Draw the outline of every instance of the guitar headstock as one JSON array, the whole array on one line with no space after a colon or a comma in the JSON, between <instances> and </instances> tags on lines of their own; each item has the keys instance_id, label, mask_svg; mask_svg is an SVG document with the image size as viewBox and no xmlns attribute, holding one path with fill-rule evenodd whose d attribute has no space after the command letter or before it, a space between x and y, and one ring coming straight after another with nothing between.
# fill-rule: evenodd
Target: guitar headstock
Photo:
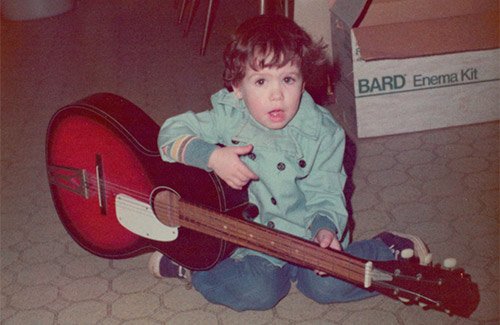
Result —
<instances>
[{"instance_id":1,"label":"guitar headstock","mask_svg":"<svg viewBox=\"0 0 500 325\"><path fill-rule=\"evenodd\" d=\"M468 318L477 307L480 299L477 285L471 281L470 275L466 274L463 269L449 270L443 269L438 266L423 266L415 263L396 261L374 261L372 284L373 288L383 294L402 301L407 304L418 304L425 309L433 309L445 312L451 315L456 315Z\"/></svg>"}]
</instances>

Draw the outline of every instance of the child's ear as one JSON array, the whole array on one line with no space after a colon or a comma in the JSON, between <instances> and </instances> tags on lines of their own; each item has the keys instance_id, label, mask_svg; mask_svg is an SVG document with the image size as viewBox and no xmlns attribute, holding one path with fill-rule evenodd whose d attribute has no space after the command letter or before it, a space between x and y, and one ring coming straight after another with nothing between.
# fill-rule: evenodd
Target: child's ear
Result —
<instances>
[{"instance_id":1,"label":"child's ear","mask_svg":"<svg viewBox=\"0 0 500 325\"><path fill-rule=\"evenodd\" d=\"M243 99L243 95L239 86L235 86L233 83L232 86L233 91L237 97L239 99Z\"/></svg>"}]
</instances>

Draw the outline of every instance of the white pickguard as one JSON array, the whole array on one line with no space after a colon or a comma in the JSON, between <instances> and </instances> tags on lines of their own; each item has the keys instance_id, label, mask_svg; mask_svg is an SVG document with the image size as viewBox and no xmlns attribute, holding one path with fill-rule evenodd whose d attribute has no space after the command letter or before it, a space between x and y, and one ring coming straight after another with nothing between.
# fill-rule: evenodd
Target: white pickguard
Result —
<instances>
[{"instance_id":1,"label":"white pickguard","mask_svg":"<svg viewBox=\"0 0 500 325\"><path fill-rule=\"evenodd\" d=\"M134 198L124 194L117 194L115 201L116 216L121 225L130 231L142 237L158 241L172 241L176 239L178 235L178 227L170 227L160 222L155 215L150 205L135 199Z\"/></svg>"}]
</instances>

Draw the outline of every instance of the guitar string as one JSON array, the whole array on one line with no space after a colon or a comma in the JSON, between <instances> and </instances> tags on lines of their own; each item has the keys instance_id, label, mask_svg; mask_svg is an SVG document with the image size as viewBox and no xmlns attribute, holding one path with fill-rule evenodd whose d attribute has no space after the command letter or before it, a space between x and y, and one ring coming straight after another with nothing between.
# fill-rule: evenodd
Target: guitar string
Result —
<instances>
[{"instance_id":1,"label":"guitar string","mask_svg":"<svg viewBox=\"0 0 500 325\"><path fill-rule=\"evenodd\" d=\"M102 181L106 185L106 189L111 191L106 191L106 196L112 199L117 194L122 193L134 197L140 201L149 204L149 200L150 196L142 192L107 181ZM432 303L437 304L437 301L424 295L405 289L395 286L385 281L372 280L373 285L383 288L388 288L395 290L403 291ZM360 272L358 267L353 268L350 259L342 255L337 259L347 263L348 267L343 267L348 274L356 274L359 276L364 276L366 271ZM89 176L87 186L88 190L97 192L97 185L99 181L94 176ZM139 204L133 204L126 202L126 206L133 211L136 211L138 215L145 213L143 207ZM326 261L330 256L324 254L326 256L316 256L317 260L317 265L311 265L320 268L320 264L329 263ZM179 214L179 210L177 208L170 205L164 205L162 208L182 218ZM280 254L280 249L293 249L293 247L283 243L282 241L276 241L281 248L275 251ZM411 280L420 282L424 281L435 284L439 281L431 281L419 279L415 277L406 276L405 278ZM212 231L218 232L220 228L212 227ZM263 248L269 251L269 247L264 245L259 245ZM206 213L205 217L213 218L210 214ZM328 250L319 250L320 253L328 252ZM394 276L396 275L390 272L385 272ZM330 271L328 267L322 270ZM245 236L239 234L240 238ZM397 276L401 278L402 274Z\"/></svg>"},{"instance_id":2,"label":"guitar string","mask_svg":"<svg viewBox=\"0 0 500 325\"><path fill-rule=\"evenodd\" d=\"M253 240L252 242L258 247L264 248L264 252L270 253L274 252L283 254L282 250L284 246L285 253L297 256L297 254L301 256L295 260L299 263L313 267L322 266L331 273L332 271L329 267L328 256L331 260L332 251L328 250L321 250L319 251L316 245L296 237L290 236L283 242L287 243L290 242L290 245L279 245L283 243L276 238L276 234L280 234L275 232L265 233L257 237L263 241L261 242ZM227 224L223 220L222 225L215 227L219 230L223 226L231 226L230 233L240 232L239 238L245 238L252 235L252 233L238 227L239 226L245 229L245 224L238 224L238 220L230 219ZM222 223L216 215L212 218L217 223ZM311 260L311 255L317 261L312 264ZM309 249L310 256L308 256L306 250ZM304 249L296 249L302 245ZM272 247L276 248L281 248L281 250L277 249L272 249ZM231 221L236 224L231 225ZM337 263L340 263L339 259L337 259ZM360 267L364 269L364 264ZM318 254L318 250L319 252L323 254ZM281 236L287 236L286 234ZM338 264L337 267L341 267ZM350 261L351 264L354 264Z\"/></svg>"},{"instance_id":3,"label":"guitar string","mask_svg":"<svg viewBox=\"0 0 500 325\"><path fill-rule=\"evenodd\" d=\"M112 198L117 194L122 193L129 196L144 200L149 201L149 195L108 181L102 181L106 186L106 196ZM340 255L337 260L339 261L347 263L348 267L343 267L349 274L365 275L365 272L360 272L359 267L349 267L353 265L351 260L347 257ZM89 178L88 186L89 190L97 191L97 185L99 181L97 178L89 175L88 180ZM133 204L126 202L125 204L139 214L145 213L143 207L138 204ZM294 246L290 246L287 242L279 241L280 248L285 251L290 251L296 248ZM321 263L329 263L324 260L331 256L318 256L316 258L318 263L317 267L321 267ZM161 207L176 215L179 214L178 210L169 205ZM211 231L219 232L219 228L213 228L212 226ZM269 249L269 247L261 244L261 248ZM329 250L320 250L320 253L325 253ZM205 214L204 217L210 217L210 214ZM323 266L323 270L328 269L328 267ZM240 234L240 238L244 237L244 234ZM211 227L204 226L209 229ZM279 249L276 253L280 253Z\"/></svg>"},{"instance_id":4,"label":"guitar string","mask_svg":"<svg viewBox=\"0 0 500 325\"><path fill-rule=\"evenodd\" d=\"M429 297L420 293L410 290L396 286L386 282L375 280L372 282L382 288L388 288L393 290L395 296L399 295L399 292L403 292L411 294L412 296L422 298L438 306L439 302L435 299ZM415 303L422 302L416 300ZM437 282L432 283L437 285Z\"/></svg>"},{"instance_id":5,"label":"guitar string","mask_svg":"<svg viewBox=\"0 0 500 325\"><path fill-rule=\"evenodd\" d=\"M117 184L112 183L108 181L104 181L107 190L106 195L111 197L109 189L112 189L113 191L120 190L124 194L132 194L140 198L149 200L149 196L145 195L141 192L130 189ZM356 274L360 275L365 273L358 272L358 268L350 268L346 267L348 274ZM295 247L287 246L287 243L283 244L283 241L278 241L284 251L290 251ZM143 208L139 205L129 206L135 209L139 213L144 213ZM88 177L96 182L88 182L91 190L93 185L97 186L98 180L94 177ZM346 265L352 265L352 261L343 257L339 259L342 261L343 259L345 263L349 263ZM327 263L326 261L319 256L317 256L317 261ZM178 211L174 211L170 211L171 213L178 214ZM214 231L218 231L218 228L212 228ZM266 246L262 246L262 248L267 248ZM173 208L168 206L170 210ZM97 188L92 190L97 191ZM135 193L128 193L133 192Z\"/></svg>"},{"instance_id":6,"label":"guitar string","mask_svg":"<svg viewBox=\"0 0 500 325\"><path fill-rule=\"evenodd\" d=\"M108 189L110 188L114 190L121 190L127 194L133 194L143 199L149 199L149 195L145 195L141 192L137 191L115 184L111 185L111 182L105 182ZM293 250L296 247L287 245L287 242L279 241L274 240L280 245L282 250L289 251ZM144 209L139 205L132 204L126 203L129 207L129 208L133 209L139 213L144 213ZM179 214L178 210L171 206L164 206L163 208L167 207L170 213L177 215ZM326 260L320 256L317 256L318 266ZM351 273L364 274L364 272L358 272L358 268L349 270ZM260 245L260 247L269 250L269 247L264 245ZM213 228L212 226L211 230L217 232L219 231L219 228ZM343 260L350 265L353 263L347 259ZM243 238L246 233L242 233L244 234L239 234L239 238ZM278 249L275 253L281 253ZM210 217L210 215L206 214L205 217ZM210 227L204 226L209 229ZM91 182L89 185L93 185ZM107 195L111 197L113 195ZM240 230L237 227L236 230ZM328 255L323 257L329 257ZM97 179L96 182L97 185Z\"/></svg>"},{"instance_id":7,"label":"guitar string","mask_svg":"<svg viewBox=\"0 0 500 325\"><path fill-rule=\"evenodd\" d=\"M260 237L258 238L263 240L261 246L257 240L257 242L253 241L254 245L255 243L257 247L265 248L264 252L270 253L274 252L283 254L283 251L288 254L293 254L293 250L296 250L297 245L293 246L291 241L283 241L275 237L274 233L267 234L272 238ZM249 236L249 232L239 228L240 225L231 225L231 223L226 223L222 222L220 226L213 225L212 228L218 231L225 226L227 226L230 228L225 232L233 233L235 238L244 238ZM212 219L211 223L215 223L216 224L221 222L216 216L208 215L207 216ZM273 246L265 245L265 243L273 243L271 242L277 243L274 247L277 249L271 249ZM324 260L326 264L326 259L322 259L316 252L317 260ZM295 260L297 261L295 262L306 261L304 257ZM314 263L310 263L308 264L314 267ZM321 252L326 254L327 250ZM236 220L227 220L230 221L236 222ZM243 241L248 242L247 240L243 239ZM354 273L352 269L350 273Z\"/></svg>"},{"instance_id":8,"label":"guitar string","mask_svg":"<svg viewBox=\"0 0 500 325\"><path fill-rule=\"evenodd\" d=\"M115 184L113 185L109 182L105 182L108 189L110 188L114 190L112 193L116 195L116 190L121 190L125 193L122 194L132 194L140 198L145 199L149 199L149 196L141 192L137 191ZM137 204L132 204L126 203L129 208L135 210L139 214L145 213L143 207ZM365 272L359 272L359 268L354 268L344 267L344 269L351 274L365 275ZM169 212L178 215L179 213L178 209L169 205L164 205L163 208L169 210ZM286 241L284 245L282 241L275 241L280 245L282 250L292 250L294 247L286 245L287 243ZM324 256L324 259L317 255L317 267L319 267L322 262L327 262L324 260L330 256ZM351 261L342 257L340 259L349 264L347 265L352 265ZM260 245L261 248L265 248L269 252L269 247L264 245ZM386 282L374 281L376 283L381 286ZM211 227L212 231L218 232L220 228L215 228ZM205 214L205 217L211 217L210 214ZM244 237L244 233L239 235L240 238ZM322 266L327 269L322 269L328 271L330 268ZM275 253L280 253L280 250L276 250ZM328 252L322 250L319 252ZM113 195L108 194L111 198ZM89 185L93 185L91 182ZM96 181L95 185L98 183ZM211 228L206 226L205 226L207 228ZM415 278L411 278L412 280Z\"/></svg>"},{"instance_id":9,"label":"guitar string","mask_svg":"<svg viewBox=\"0 0 500 325\"><path fill-rule=\"evenodd\" d=\"M116 193L122 193L118 190L122 190L123 193L128 195L132 197L135 197L141 199L145 199L149 201L149 195L139 191L108 181L103 181L103 182L106 187L106 189L109 188L113 189ZM88 187L93 185L98 186L97 184L101 181L96 177L92 175L88 175L88 180L89 178L90 182L87 182Z\"/></svg>"},{"instance_id":10,"label":"guitar string","mask_svg":"<svg viewBox=\"0 0 500 325\"><path fill-rule=\"evenodd\" d=\"M208 214L206 215L213 220L211 223L216 225L212 225L212 229L215 229L215 231L219 231L222 227L231 227L225 233L229 232L229 234L236 233L234 237L238 238L242 238L242 240L248 242L248 240L243 239L247 237L252 234L248 232L244 229L241 229L237 226L245 226L240 224L232 225L231 226L231 222L236 222L237 220L232 219L221 221L216 215ZM284 242L275 237L275 233L264 234L270 236L270 239L262 236L263 242L260 246L258 242L252 241L257 244L258 247L264 248L268 253L274 249L270 249L271 246L264 244L267 243L277 243L277 248L281 248L281 250L274 250L275 252L282 253L283 250L289 254L296 249L297 245L293 246L293 245L289 246L287 241ZM299 261L305 261L305 258L296 260ZM327 250L321 252L326 254ZM322 260L318 255L317 259ZM303 244L301 241L299 244ZM228 221L228 223L224 222ZM258 238L261 239L261 237ZM314 247L317 248L317 246ZM327 259L322 259L325 260ZM355 272L350 272L353 273ZM294 239L296 239L292 237Z\"/></svg>"}]
</instances>

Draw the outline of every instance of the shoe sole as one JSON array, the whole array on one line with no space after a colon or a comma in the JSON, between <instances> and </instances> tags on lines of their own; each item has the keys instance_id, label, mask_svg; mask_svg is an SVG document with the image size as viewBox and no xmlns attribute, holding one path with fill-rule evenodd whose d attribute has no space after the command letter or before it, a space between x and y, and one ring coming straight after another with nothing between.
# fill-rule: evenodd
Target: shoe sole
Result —
<instances>
[{"instance_id":1,"label":"shoe sole","mask_svg":"<svg viewBox=\"0 0 500 325\"><path fill-rule=\"evenodd\" d=\"M413 243L414 249L414 253L418 258L420 263L418 264L426 266L432 263L432 255L427 247L427 246L422 240L422 239L416 236L397 232L389 232L395 235L409 240Z\"/></svg>"},{"instance_id":2,"label":"shoe sole","mask_svg":"<svg viewBox=\"0 0 500 325\"><path fill-rule=\"evenodd\" d=\"M163 278L160 273L160 261L163 256L160 252L154 252L151 256L148 263L148 268L151 274L156 278Z\"/></svg>"}]
</instances>

